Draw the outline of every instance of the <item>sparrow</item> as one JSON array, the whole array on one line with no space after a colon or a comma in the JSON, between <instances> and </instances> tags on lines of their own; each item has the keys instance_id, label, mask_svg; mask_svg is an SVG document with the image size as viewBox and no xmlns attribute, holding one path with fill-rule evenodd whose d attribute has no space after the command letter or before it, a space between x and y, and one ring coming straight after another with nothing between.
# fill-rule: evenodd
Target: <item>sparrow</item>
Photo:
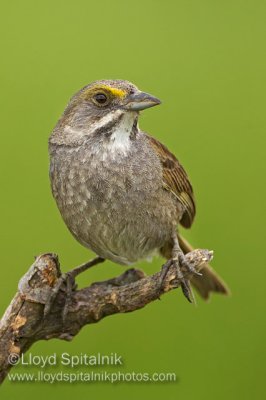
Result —
<instances>
[{"instance_id":1,"label":"sparrow","mask_svg":"<svg viewBox=\"0 0 266 400\"><path fill-rule=\"evenodd\" d=\"M49 138L50 172L51 189L62 217L69 230L80 243L101 257L122 265L128 265L160 253L166 259L168 265L174 265L182 282L181 286L186 297L192 301L189 282L182 273L182 267L192 273L191 282L203 298L207 299L211 291L227 294L228 290L224 282L208 264L204 264L201 274L197 274L193 267L186 262L185 254L194 248L179 234L178 225L190 229L196 213L195 201L192 187L187 174L177 158L159 141L141 130L138 125L140 111L161 104L159 99L138 89L134 84L124 80L98 80L84 87L72 97Z\"/></svg>"}]
</instances>

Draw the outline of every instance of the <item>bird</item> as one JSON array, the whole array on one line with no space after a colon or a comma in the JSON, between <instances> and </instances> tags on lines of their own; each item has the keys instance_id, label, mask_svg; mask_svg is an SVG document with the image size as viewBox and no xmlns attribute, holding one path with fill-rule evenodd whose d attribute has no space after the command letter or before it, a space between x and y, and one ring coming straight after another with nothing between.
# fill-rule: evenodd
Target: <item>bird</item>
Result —
<instances>
[{"instance_id":1,"label":"bird","mask_svg":"<svg viewBox=\"0 0 266 400\"><path fill-rule=\"evenodd\" d=\"M65 224L77 241L104 260L109 260L122 265L129 265L158 254L165 258L168 264L175 267L180 278L183 292L189 301L193 301L189 282L184 276L183 269L192 274L190 281L204 299L208 299L211 292L228 294L227 286L217 273L205 262L200 275L186 260L185 255L194 248L180 235L179 226L190 228L194 220L196 209L193 189L187 174L178 159L160 141L141 130L138 123L140 112L161 103L160 99L138 89L134 84L125 80L99 80L86 85L71 98L61 117L49 137L50 177L52 193Z\"/></svg>"}]
</instances>

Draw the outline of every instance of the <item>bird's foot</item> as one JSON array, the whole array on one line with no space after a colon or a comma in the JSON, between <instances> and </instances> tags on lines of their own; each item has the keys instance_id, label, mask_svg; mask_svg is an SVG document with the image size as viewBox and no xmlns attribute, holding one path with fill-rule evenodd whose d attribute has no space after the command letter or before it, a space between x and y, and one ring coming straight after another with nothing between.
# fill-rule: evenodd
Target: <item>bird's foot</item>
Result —
<instances>
[{"instance_id":1,"label":"bird's foot","mask_svg":"<svg viewBox=\"0 0 266 400\"><path fill-rule=\"evenodd\" d=\"M195 301L192 289L191 288L189 280L186 276L194 274L201 276L202 274L198 272L195 268L193 264L189 263L186 258L182 251L178 251L176 256L166 262L163 266L163 271L161 281L162 286L164 279L166 275L171 266L174 266L176 270L176 278L180 281L180 285L182 289L184 295L190 303L194 303Z\"/></svg>"},{"instance_id":2,"label":"bird's foot","mask_svg":"<svg viewBox=\"0 0 266 400\"><path fill-rule=\"evenodd\" d=\"M58 280L56 284L52 289L49 297L45 305L44 310L43 318L45 319L48 315L49 314L57 296L60 290L64 291L66 296L65 297L65 303L63 308L62 317L63 323L65 321L70 302L72 293L76 288L77 286L75 282L75 270L73 270L68 272L61 275Z\"/></svg>"},{"instance_id":3,"label":"bird's foot","mask_svg":"<svg viewBox=\"0 0 266 400\"><path fill-rule=\"evenodd\" d=\"M49 297L45 305L43 318L46 318L50 312L56 298L60 290L64 291L66 295L65 298L65 303L63 309L62 316L63 324L65 322L70 302L71 302L71 298L73 291L75 291L77 287L75 279L78 275L90 268L96 265L105 261L102 257L96 257L96 258L77 267L68 272L61 275L58 279L55 286L52 289Z\"/></svg>"}]
</instances>

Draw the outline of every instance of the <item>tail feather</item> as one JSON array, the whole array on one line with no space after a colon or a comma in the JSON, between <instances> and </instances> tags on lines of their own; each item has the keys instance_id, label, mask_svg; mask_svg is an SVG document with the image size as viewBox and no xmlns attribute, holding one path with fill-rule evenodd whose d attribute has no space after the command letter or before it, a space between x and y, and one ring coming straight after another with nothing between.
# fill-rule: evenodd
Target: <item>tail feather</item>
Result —
<instances>
[{"instance_id":1,"label":"tail feather","mask_svg":"<svg viewBox=\"0 0 266 400\"><path fill-rule=\"evenodd\" d=\"M210 292L216 292L227 295L230 294L230 290L225 283L219 276L210 266L210 265L206 263L201 270L202 276L198 276L196 275L191 278L191 282L192 284L202 297L206 300L209 298ZM179 244L182 250L185 254L193 250L193 247L178 233Z\"/></svg>"}]
</instances>

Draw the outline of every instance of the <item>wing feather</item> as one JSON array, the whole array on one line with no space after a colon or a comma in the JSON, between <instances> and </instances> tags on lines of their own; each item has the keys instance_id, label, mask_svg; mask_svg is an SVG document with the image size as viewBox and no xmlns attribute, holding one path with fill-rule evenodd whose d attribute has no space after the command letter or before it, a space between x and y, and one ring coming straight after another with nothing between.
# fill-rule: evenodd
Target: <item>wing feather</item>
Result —
<instances>
[{"instance_id":1,"label":"wing feather","mask_svg":"<svg viewBox=\"0 0 266 400\"><path fill-rule=\"evenodd\" d=\"M161 162L163 169L163 187L167 190L174 194L174 195L183 206L185 210L180 222L184 227L189 228L192 224L195 216L196 210L193 189L191 185L188 177L183 167L172 153L164 145L154 138L146 134L146 136L149 142L152 147L156 152Z\"/></svg>"}]
</instances>

